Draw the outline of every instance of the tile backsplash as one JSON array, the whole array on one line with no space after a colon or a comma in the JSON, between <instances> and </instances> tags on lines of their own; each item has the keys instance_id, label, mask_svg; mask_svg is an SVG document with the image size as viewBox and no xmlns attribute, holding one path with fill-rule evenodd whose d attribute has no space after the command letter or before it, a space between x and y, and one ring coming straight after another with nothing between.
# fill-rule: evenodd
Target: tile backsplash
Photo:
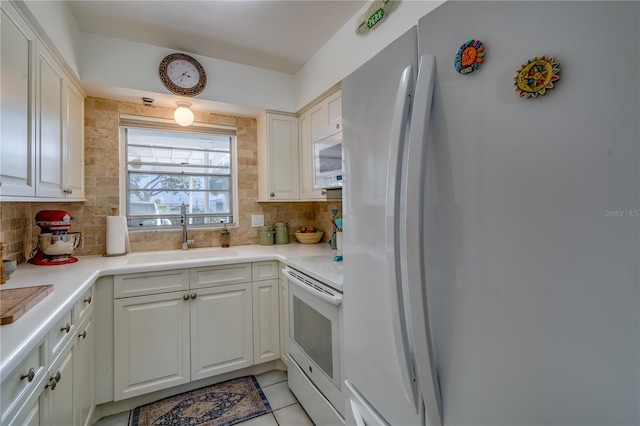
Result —
<instances>
[{"instance_id":1,"label":"tile backsplash","mask_svg":"<svg viewBox=\"0 0 640 426\"><path fill-rule=\"evenodd\" d=\"M85 202L0 202L0 240L6 244L5 258L16 259L20 263L25 261L36 244L37 235L40 231L34 220L36 212L46 209L61 209L69 212L73 218L70 232L82 232L84 239L84 248L78 250L75 255L98 255L106 252L106 217L113 207L119 206L119 114L172 119L173 109L88 97L85 102ZM239 202L238 227L230 229L232 245L258 244L258 228L251 228L251 215L264 214L265 225L288 221L290 229L290 241L296 241L293 232L301 225L312 225L325 230L324 242L330 238L332 209L343 209L340 201L318 202L258 203L257 133L256 119L195 112L195 121L204 123L235 126L237 130L238 180ZM133 252L159 250L176 249L181 247L182 235L180 230L136 231L130 234L131 247ZM213 247L221 245L218 230L194 229L189 231L189 238L195 237L195 244L191 247Z\"/></svg>"}]
</instances>

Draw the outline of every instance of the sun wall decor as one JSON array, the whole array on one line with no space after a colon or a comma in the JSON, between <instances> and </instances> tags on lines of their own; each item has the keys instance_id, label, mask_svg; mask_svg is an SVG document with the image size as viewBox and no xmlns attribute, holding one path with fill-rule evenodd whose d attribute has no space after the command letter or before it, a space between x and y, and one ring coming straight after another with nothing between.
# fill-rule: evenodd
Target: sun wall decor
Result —
<instances>
[{"instance_id":1,"label":"sun wall decor","mask_svg":"<svg viewBox=\"0 0 640 426\"><path fill-rule=\"evenodd\" d=\"M483 63L485 59L485 46L480 40L470 40L461 45L455 56L454 64L456 71L462 74L468 74L478 69L479 65Z\"/></svg>"},{"instance_id":2,"label":"sun wall decor","mask_svg":"<svg viewBox=\"0 0 640 426\"><path fill-rule=\"evenodd\" d=\"M545 95L547 90L554 88L554 82L559 81L559 62L555 61L555 58L544 55L530 59L518 69L516 76L514 79L515 91L522 97L529 98L531 97L536 98L540 95Z\"/></svg>"}]
</instances>

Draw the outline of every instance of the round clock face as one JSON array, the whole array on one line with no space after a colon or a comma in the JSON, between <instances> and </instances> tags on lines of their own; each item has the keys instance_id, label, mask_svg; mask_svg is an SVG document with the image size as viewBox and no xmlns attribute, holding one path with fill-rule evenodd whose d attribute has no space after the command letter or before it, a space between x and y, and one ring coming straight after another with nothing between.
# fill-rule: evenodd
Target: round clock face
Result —
<instances>
[{"instance_id":1,"label":"round clock face","mask_svg":"<svg viewBox=\"0 0 640 426\"><path fill-rule=\"evenodd\" d=\"M167 56L161 61L159 69L160 78L165 87L174 94L185 96L194 96L202 92L206 84L206 75L204 70L200 63L195 59L185 54L175 53Z\"/></svg>"}]
</instances>

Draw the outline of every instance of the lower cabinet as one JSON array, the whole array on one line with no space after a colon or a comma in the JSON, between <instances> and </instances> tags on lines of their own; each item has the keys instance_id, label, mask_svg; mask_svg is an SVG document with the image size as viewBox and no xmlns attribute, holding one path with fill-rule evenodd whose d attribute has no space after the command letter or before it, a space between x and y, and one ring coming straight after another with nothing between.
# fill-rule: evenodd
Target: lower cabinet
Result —
<instances>
[{"instance_id":1,"label":"lower cabinet","mask_svg":"<svg viewBox=\"0 0 640 426\"><path fill-rule=\"evenodd\" d=\"M190 354L189 340L189 294L181 292L167 293L118 299L114 300L114 388L116 401L188 382L190 378L189 358Z\"/></svg>"},{"instance_id":2,"label":"lower cabinet","mask_svg":"<svg viewBox=\"0 0 640 426\"><path fill-rule=\"evenodd\" d=\"M42 424L61 425L74 425L74 402L73 397L74 371L73 367L75 347L71 347L67 353L62 355L50 371L50 376L45 386L44 397L48 407L48 417Z\"/></svg>"},{"instance_id":3,"label":"lower cabinet","mask_svg":"<svg viewBox=\"0 0 640 426\"><path fill-rule=\"evenodd\" d=\"M81 324L78 328L76 345L74 349L73 393L74 407L75 425L82 426L89 426L93 417L95 396L94 387L94 354L95 334L93 324L93 318L90 314Z\"/></svg>"},{"instance_id":4,"label":"lower cabinet","mask_svg":"<svg viewBox=\"0 0 640 426\"><path fill-rule=\"evenodd\" d=\"M244 283L210 288L193 292L197 295L191 302L191 381L212 376L250 366L254 364L253 355L251 283Z\"/></svg>"},{"instance_id":5,"label":"lower cabinet","mask_svg":"<svg viewBox=\"0 0 640 426\"><path fill-rule=\"evenodd\" d=\"M132 274L114 277L114 401L120 400L175 386L192 381L221 374L279 358L279 324L277 262L270 261L191 269L189 288L185 290L118 298L125 293L120 289L130 282L145 283L146 275ZM156 291L154 283L162 279L157 273L153 280L149 280L149 293ZM186 272L166 271L167 276L184 277ZM272 273L267 272L266 263L273 263ZM138 294L145 289L139 286Z\"/></svg>"},{"instance_id":6,"label":"lower cabinet","mask_svg":"<svg viewBox=\"0 0 640 426\"><path fill-rule=\"evenodd\" d=\"M279 275L279 296L280 318L280 359L288 366L288 355L289 333L289 321L288 298L288 282L281 270L285 265L281 264Z\"/></svg>"}]
</instances>

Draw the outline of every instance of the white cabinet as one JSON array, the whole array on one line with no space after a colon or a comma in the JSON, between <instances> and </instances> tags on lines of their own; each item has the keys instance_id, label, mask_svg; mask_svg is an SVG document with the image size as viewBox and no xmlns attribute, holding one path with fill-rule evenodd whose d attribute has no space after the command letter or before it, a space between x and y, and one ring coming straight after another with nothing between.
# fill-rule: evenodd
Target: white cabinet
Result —
<instances>
[{"instance_id":1,"label":"white cabinet","mask_svg":"<svg viewBox=\"0 0 640 426\"><path fill-rule=\"evenodd\" d=\"M165 293L119 299L114 300L114 400L116 401L189 382L190 378L190 331L189 294L180 292Z\"/></svg>"},{"instance_id":2,"label":"white cabinet","mask_svg":"<svg viewBox=\"0 0 640 426\"><path fill-rule=\"evenodd\" d=\"M63 146L63 96L65 84L64 72L48 51L39 45L37 57L37 83L36 138L39 155L37 161L36 195L44 197L58 197L62 196Z\"/></svg>"},{"instance_id":3,"label":"white cabinet","mask_svg":"<svg viewBox=\"0 0 640 426\"><path fill-rule=\"evenodd\" d=\"M192 292L195 297L191 301L191 380L208 377L253 365L251 290L250 282L202 289Z\"/></svg>"},{"instance_id":4,"label":"white cabinet","mask_svg":"<svg viewBox=\"0 0 640 426\"><path fill-rule=\"evenodd\" d=\"M0 5L0 55L2 59L0 73L0 110L2 114L2 122L0 133L0 175L1 181L0 196L18 196L31 197L35 196L35 134L34 130L35 94L35 58L37 41L35 34L10 3L2 1Z\"/></svg>"},{"instance_id":5,"label":"white cabinet","mask_svg":"<svg viewBox=\"0 0 640 426\"><path fill-rule=\"evenodd\" d=\"M314 169L315 165L314 154L314 142L342 131L341 103L341 91L337 91L310 108L300 116L299 121L300 134L299 138L300 142L300 180L301 184L300 195L300 199L307 201L326 201L332 195L325 189L320 189L314 188Z\"/></svg>"},{"instance_id":6,"label":"white cabinet","mask_svg":"<svg viewBox=\"0 0 640 426\"><path fill-rule=\"evenodd\" d=\"M280 355L279 310L278 291L278 278L253 282L253 309L254 313L253 324L254 337L253 358L256 364L277 359Z\"/></svg>"},{"instance_id":7,"label":"white cabinet","mask_svg":"<svg viewBox=\"0 0 640 426\"><path fill-rule=\"evenodd\" d=\"M64 128L63 162L62 189L63 193L67 199L84 199L84 95L73 82L67 79L65 97L66 103L66 107L64 119Z\"/></svg>"},{"instance_id":8,"label":"white cabinet","mask_svg":"<svg viewBox=\"0 0 640 426\"><path fill-rule=\"evenodd\" d=\"M74 425L74 410L73 389L74 371L73 367L75 347L69 346L67 350L52 367L50 370L50 374L43 397L44 396L47 406L47 410L42 413L46 415L41 424L64 426L63 425Z\"/></svg>"},{"instance_id":9,"label":"white cabinet","mask_svg":"<svg viewBox=\"0 0 640 426\"><path fill-rule=\"evenodd\" d=\"M267 112L257 118L258 156L258 201L278 201L299 200L300 195L299 186L299 173L298 124L295 116Z\"/></svg>"},{"instance_id":10,"label":"white cabinet","mask_svg":"<svg viewBox=\"0 0 640 426\"><path fill-rule=\"evenodd\" d=\"M3 381L0 395L2 424L62 426L75 425L90 425L95 407L94 394L94 349L94 337L92 316L93 304L93 287L85 292L74 308L67 311L55 322L41 342L11 374Z\"/></svg>"},{"instance_id":11,"label":"white cabinet","mask_svg":"<svg viewBox=\"0 0 640 426\"><path fill-rule=\"evenodd\" d=\"M0 104L2 113L1 176L0 196L7 201L55 200L64 199L69 201L82 200L84 195L84 95L58 61L11 3L0 2L2 10L1 35L1 56L0 87L2 94Z\"/></svg>"},{"instance_id":12,"label":"white cabinet","mask_svg":"<svg viewBox=\"0 0 640 426\"><path fill-rule=\"evenodd\" d=\"M80 325L78 329L76 347L75 347L73 396L74 402L74 412L75 424L79 426L89 426L93 417L94 407L94 350L95 334L93 324L93 318L90 314Z\"/></svg>"},{"instance_id":13,"label":"white cabinet","mask_svg":"<svg viewBox=\"0 0 640 426\"><path fill-rule=\"evenodd\" d=\"M311 140L314 142L332 135L342 130L342 124L341 91L337 91L326 98L309 110L310 114Z\"/></svg>"},{"instance_id":14,"label":"white cabinet","mask_svg":"<svg viewBox=\"0 0 640 426\"><path fill-rule=\"evenodd\" d=\"M284 268L285 264L280 264L279 279L279 297L280 319L280 348L281 360L288 366L289 325L288 294L288 281L281 270Z\"/></svg>"},{"instance_id":15,"label":"white cabinet","mask_svg":"<svg viewBox=\"0 0 640 426\"><path fill-rule=\"evenodd\" d=\"M114 276L114 348L114 400L117 401L251 366L255 364L277 359L280 355L279 346L279 319L277 287L277 262L270 261L201 267L188 269Z\"/></svg>"}]
</instances>

